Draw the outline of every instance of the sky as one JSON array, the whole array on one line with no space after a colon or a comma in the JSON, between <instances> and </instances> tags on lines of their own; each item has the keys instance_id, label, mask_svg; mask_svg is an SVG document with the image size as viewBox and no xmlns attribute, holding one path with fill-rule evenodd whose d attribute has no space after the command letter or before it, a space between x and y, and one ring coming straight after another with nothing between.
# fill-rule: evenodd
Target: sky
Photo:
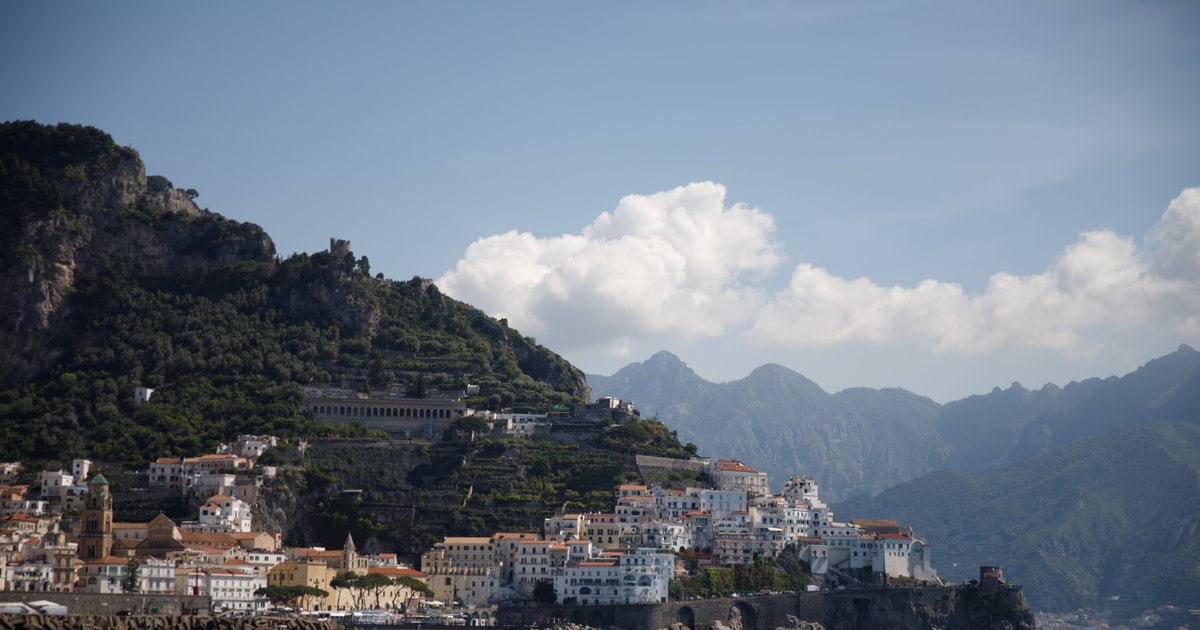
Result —
<instances>
[{"instance_id":1,"label":"sky","mask_svg":"<svg viewBox=\"0 0 1200 630\"><path fill-rule=\"evenodd\" d=\"M1200 3L1163 1L941 2L308 2L104 3L71 1L0 3L0 119L93 125L139 152L148 171L198 192L201 207L266 228L281 255L324 250L336 236L390 279L433 278L444 292L495 315L591 374L606 374L667 349L711 382L738 380L766 362L785 365L833 392L849 387L902 387L943 402L1020 382L1028 388L1125 373L1184 344L1200 344L1200 39Z\"/></svg>"}]
</instances>

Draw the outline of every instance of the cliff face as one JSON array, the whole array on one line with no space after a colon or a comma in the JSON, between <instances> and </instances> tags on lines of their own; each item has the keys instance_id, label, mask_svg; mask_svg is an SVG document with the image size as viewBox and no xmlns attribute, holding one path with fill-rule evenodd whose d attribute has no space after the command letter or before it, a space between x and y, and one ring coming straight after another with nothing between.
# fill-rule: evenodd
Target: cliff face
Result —
<instances>
[{"instance_id":1,"label":"cliff face","mask_svg":"<svg viewBox=\"0 0 1200 630\"><path fill-rule=\"evenodd\" d=\"M244 260L274 262L274 244L258 225L233 222L201 210L183 190L148 191L144 166L134 150L116 146L107 135L93 129L64 125L52 129L17 122L7 127L0 144L7 179L0 198L0 264L0 379L0 383L20 384L72 350L69 340L74 297L82 285L102 273L122 273L145 279L170 278L187 281L217 266ZM197 245L197 237L210 235L219 230L218 244Z\"/></svg>"},{"instance_id":2,"label":"cliff face","mask_svg":"<svg viewBox=\"0 0 1200 630\"><path fill-rule=\"evenodd\" d=\"M868 594L828 594L824 599L824 626L829 630L922 630L930 628L940 628L944 630L1034 630L1036 626L1034 615L1026 603L1020 586L1001 586L990 588L969 584L956 587L921 591L902 589L886 591L874 591Z\"/></svg>"}]
</instances>

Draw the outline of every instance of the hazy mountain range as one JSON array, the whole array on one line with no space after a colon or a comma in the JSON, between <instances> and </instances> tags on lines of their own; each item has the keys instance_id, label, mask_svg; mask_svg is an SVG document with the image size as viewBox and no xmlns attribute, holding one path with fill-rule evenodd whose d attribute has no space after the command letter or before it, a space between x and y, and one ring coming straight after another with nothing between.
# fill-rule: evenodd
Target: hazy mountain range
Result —
<instances>
[{"instance_id":1,"label":"hazy mountain range","mask_svg":"<svg viewBox=\"0 0 1200 630\"><path fill-rule=\"evenodd\" d=\"M831 394L800 374L777 365L762 366L743 379L718 385L703 380L671 353L661 352L644 362L631 364L611 376L587 376L596 396L610 395L633 401L643 415L654 415L678 431L681 440L694 442L702 454L737 458L769 474L775 487L792 474L814 474L839 517L892 518L914 527L935 548L935 564L945 578L970 579L980 564L1001 564L1013 580L1029 585L1028 597L1034 607L1060 610L1089 605L1137 607L1160 602L1200 604L1200 352L1183 346L1122 377L1095 378L1031 391L1018 384L942 405L906 390L854 388Z\"/></svg>"},{"instance_id":2,"label":"hazy mountain range","mask_svg":"<svg viewBox=\"0 0 1200 630\"><path fill-rule=\"evenodd\" d=\"M645 362L630 364L611 376L587 375L595 396L615 396L633 402L644 416L655 416L677 430L682 440L697 443L701 452L736 458L769 473L775 486L792 474L816 475L824 496L837 501L859 494L874 494L937 469L992 470L1048 452L1056 447L1121 427L1165 419L1200 422L1200 353L1185 344L1173 353L1150 362L1130 374L1029 390L1018 384L942 405L904 389L851 388L831 394L796 372L775 364L762 366L743 379L720 384L705 381L670 352L659 352Z\"/></svg>"}]
</instances>

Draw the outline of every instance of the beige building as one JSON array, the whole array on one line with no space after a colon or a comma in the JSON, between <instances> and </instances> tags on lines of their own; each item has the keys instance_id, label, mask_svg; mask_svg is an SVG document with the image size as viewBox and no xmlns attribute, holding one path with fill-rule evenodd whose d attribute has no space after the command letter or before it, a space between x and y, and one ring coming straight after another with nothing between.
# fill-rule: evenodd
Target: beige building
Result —
<instances>
[{"instance_id":1,"label":"beige building","mask_svg":"<svg viewBox=\"0 0 1200 630\"><path fill-rule=\"evenodd\" d=\"M460 396L444 397L409 398L396 391L365 393L348 390L310 387L305 389L305 406L319 422L342 423L361 422L365 427L413 437L432 438L438 435L455 420L465 416L468 409Z\"/></svg>"}]
</instances>

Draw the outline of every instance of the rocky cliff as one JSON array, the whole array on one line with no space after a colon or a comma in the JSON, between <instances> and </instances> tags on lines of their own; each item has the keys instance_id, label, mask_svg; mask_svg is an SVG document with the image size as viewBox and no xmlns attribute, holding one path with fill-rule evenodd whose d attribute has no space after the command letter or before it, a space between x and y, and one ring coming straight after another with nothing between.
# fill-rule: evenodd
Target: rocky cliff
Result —
<instances>
[{"instance_id":1,"label":"rocky cliff","mask_svg":"<svg viewBox=\"0 0 1200 630\"><path fill-rule=\"evenodd\" d=\"M22 383L72 351L74 301L85 283L100 281L103 274L125 274L140 278L167 278L187 280L220 265L249 260L272 264L275 256L274 244L258 225L234 222L200 209L184 191L175 189L149 190L143 163L131 148L117 146L107 134L91 128L62 124L50 128L31 123L8 123L0 134L3 185L0 195L0 317L6 324L0 331L0 383Z\"/></svg>"}]
</instances>

